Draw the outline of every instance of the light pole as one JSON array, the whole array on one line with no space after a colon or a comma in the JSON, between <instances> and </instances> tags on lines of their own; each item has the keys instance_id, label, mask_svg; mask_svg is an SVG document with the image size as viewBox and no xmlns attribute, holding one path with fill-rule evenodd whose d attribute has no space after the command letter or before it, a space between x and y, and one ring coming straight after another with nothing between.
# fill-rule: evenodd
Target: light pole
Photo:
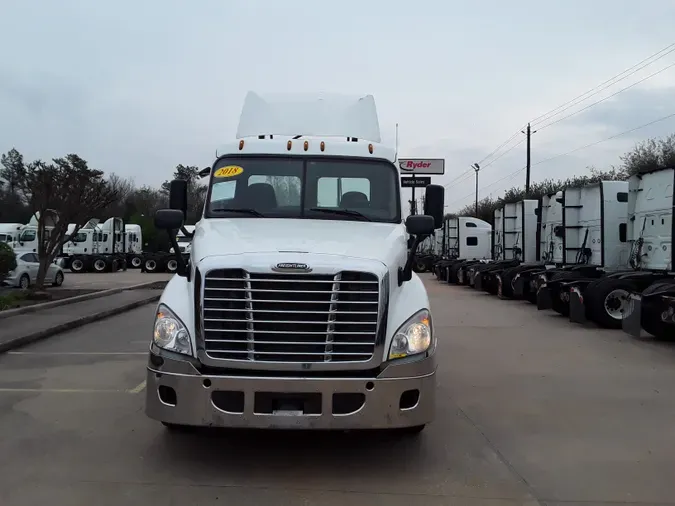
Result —
<instances>
[{"instance_id":1,"label":"light pole","mask_svg":"<svg viewBox=\"0 0 675 506\"><path fill-rule=\"evenodd\" d=\"M478 175L480 168L479 164L478 163L474 163L471 167L474 169L476 178L476 182L475 201L475 214L477 218L478 216L478 192L479 190Z\"/></svg>"}]
</instances>

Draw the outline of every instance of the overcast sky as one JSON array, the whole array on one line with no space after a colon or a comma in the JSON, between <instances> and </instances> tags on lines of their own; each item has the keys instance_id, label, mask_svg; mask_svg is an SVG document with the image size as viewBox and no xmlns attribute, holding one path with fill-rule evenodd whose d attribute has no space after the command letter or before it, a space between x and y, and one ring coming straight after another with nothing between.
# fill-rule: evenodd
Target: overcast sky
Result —
<instances>
[{"instance_id":1,"label":"overcast sky","mask_svg":"<svg viewBox=\"0 0 675 506\"><path fill-rule=\"evenodd\" d=\"M61 0L1 0L0 41L3 56L0 71L0 152L16 147L29 159L48 159L74 151L102 170L133 177L137 184L157 184L170 177L175 164L211 165L216 148L234 137L240 109L247 91L322 91L374 94L385 142L394 143L394 124L400 123L400 157L444 157L447 175L434 181L446 184L481 160L527 122L589 90L674 42L675 1L671 0L491 0L461 1L358 0L295 2L272 0L201 0L190 3L176 0L119 0L112 2ZM675 118L544 163L537 162L606 138L675 112L675 66L577 115L537 132L532 139L533 180L584 173L589 164L604 168L619 163L619 156L641 139L675 132ZM525 179L523 174L492 184L525 165L524 142L481 172L481 195L496 194ZM613 93L675 62L675 51L619 83L552 119L559 119ZM472 176L448 185L446 200L452 211L473 200Z\"/></svg>"}]
</instances>

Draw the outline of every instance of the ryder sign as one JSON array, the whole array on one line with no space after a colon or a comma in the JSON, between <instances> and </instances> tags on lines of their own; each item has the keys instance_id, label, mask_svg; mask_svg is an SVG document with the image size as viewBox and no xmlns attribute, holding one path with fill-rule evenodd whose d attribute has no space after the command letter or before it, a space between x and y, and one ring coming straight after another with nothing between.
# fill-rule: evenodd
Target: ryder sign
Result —
<instances>
[{"instance_id":1,"label":"ryder sign","mask_svg":"<svg viewBox=\"0 0 675 506\"><path fill-rule=\"evenodd\" d=\"M444 169L445 159L399 159L398 162L401 174L422 175L444 175Z\"/></svg>"}]
</instances>

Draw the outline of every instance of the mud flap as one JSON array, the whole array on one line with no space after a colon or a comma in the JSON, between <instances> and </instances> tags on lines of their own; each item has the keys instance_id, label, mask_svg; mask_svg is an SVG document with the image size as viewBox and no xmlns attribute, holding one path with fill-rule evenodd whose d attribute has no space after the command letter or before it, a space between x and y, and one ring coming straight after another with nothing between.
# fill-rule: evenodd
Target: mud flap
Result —
<instances>
[{"instance_id":1,"label":"mud flap","mask_svg":"<svg viewBox=\"0 0 675 506\"><path fill-rule=\"evenodd\" d=\"M513 288L514 296L517 298L522 298L524 294L524 291L525 281L522 276L518 276L514 281L513 284Z\"/></svg>"},{"instance_id":2,"label":"mud flap","mask_svg":"<svg viewBox=\"0 0 675 506\"><path fill-rule=\"evenodd\" d=\"M576 286L572 286L569 293L570 299L569 304L570 310L569 319L571 322L583 324L587 323L586 312L582 294L580 288Z\"/></svg>"},{"instance_id":3,"label":"mud flap","mask_svg":"<svg viewBox=\"0 0 675 506\"><path fill-rule=\"evenodd\" d=\"M551 295L547 285L543 283L539 288L537 292L537 310L546 310L552 308L552 304Z\"/></svg>"},{"instance_id":4,"label":"mud flap","mask_svg":"<svg viewBox=\"0 0 675 506\"><path fill-rule=\"evenodd\" d=\"M478 273L475 275L474 282L474 288L479 291L483 290L482 289L482 273Z\"/></svg>"},{"instance_id":5,"label":"mud flap","mask_svg":"<svg viewBox=\"0 0 675 506\"><path fill-rule=\"evenodd\" d=\"M503 282L500 274L496 276L498 286L497 295L499 299L506 300L510 300L510 298L506 296L504 296L503 291Z\"/></svg>"},{"instance_id":6,"label":"mud flap","mask_svg":"<svg viewBox=\"0 0 675 506\"><path fill-rule=\"evenodd\" d=\"M622 330L626 333L637 338L641 337L642 332L641 321L641 300L642 298L640 294L629 294L633 305L633 310L627 317L622 318Z\"/></svg>"}]
</instances>

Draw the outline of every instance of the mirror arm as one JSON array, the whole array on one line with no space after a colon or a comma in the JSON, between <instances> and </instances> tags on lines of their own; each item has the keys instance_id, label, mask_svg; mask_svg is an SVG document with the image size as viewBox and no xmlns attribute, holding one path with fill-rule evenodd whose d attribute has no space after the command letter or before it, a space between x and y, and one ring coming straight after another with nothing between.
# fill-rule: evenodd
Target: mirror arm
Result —
<instances>
[{"instance_id":1,"label":"mirror arm","mask_svg":"<svg viewBox=\"0 0 675 506\"><path fill-rule=\"evenodd\" d=\"M399 267L398 274L398 286L400 287L403 283L412 279L412 267L416 254L417 249L419 245L428 235L415 235L412 247L411 247L404 267Z\"/></svg>"},{"instance_id":2,"label":"mirror arm","mask_svg":"<svg viewBox=\"0 0 675 506\"><path fill-rule=\"evenodd\" d=\"M184 236L190 238L191 240L194 236L194 232L188 232L183 224L180 229Z\"/></svg>"},{"instance_id":3,"label":"mirror arm","mask_svg":"<svg viewBox=\"0 0 675 506\"><path fill-rule=\"evenodd\" d=\"M180 251L176 236L177 230L167 230L169 237L170 243L174 250L174 255L178 264L178 268L176 272L178 275L183 277L187 276L187 267L184 259Z\"/></svg>"}]
</instances>

